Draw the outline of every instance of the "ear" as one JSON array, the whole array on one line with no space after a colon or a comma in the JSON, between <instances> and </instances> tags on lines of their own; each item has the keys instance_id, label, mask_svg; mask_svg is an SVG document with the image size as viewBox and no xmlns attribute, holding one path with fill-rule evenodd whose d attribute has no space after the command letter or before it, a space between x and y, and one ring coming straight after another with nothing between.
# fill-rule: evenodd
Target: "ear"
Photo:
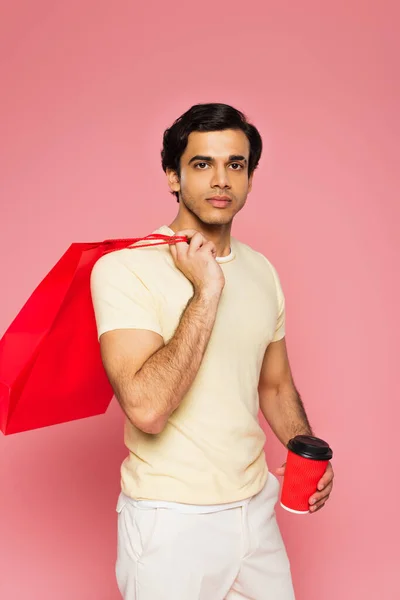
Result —
<instances>
[{"instance_id":1,"label":"ear","mask_svg":"<svg viewBox=\"0 0 400 600\"><path fill-rule=\"evenodd\" d=\"M178 175L176 171L169 169L166 170L166 171L168 183L169 187L172 192L179 192L180 190L180 184Z\"/></svg>"},{"instance_id":2,"label":"ear","mask_svg":"<svg viewBox=\"0 0 400 600\"><path fill-rule=\"evenodd\" d=\"M252 188L254 172L254 170L252 174L249 178L248 189L248 193L250 193Z\"/></svg>"}]
</instances>

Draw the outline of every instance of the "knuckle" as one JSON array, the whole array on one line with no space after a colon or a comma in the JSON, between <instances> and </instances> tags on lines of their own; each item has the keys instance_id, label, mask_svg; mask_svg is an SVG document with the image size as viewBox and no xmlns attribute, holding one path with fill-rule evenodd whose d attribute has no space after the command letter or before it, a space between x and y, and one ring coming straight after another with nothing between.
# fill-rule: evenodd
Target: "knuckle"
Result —
<instances>
[{"instance_id":1,"label":"knuckle","mask_svg":"<svg viewBox=\"0 0 400 600\"><path fill-rule=\"evenodd\" d=\"M191 247L195 246L200 245L202 240L202 236L200 233L196 233L191 239L190 241L190 245Z\"/></svg>"}]
</instances>

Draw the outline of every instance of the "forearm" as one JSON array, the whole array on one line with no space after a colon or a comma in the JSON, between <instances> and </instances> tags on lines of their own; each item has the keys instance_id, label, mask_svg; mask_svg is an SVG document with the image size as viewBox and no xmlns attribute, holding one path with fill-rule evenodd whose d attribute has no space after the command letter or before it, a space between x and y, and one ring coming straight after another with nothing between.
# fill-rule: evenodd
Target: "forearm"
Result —
<instances>
[{"instance_id":1,"label":"forearm","mask_svg":"<svg viewBox=\"0 0 400 600\"><path fill-rule=\"evenodd\" d=\"M296 435L313 435L312 429L306 414L303 403L300 396L293 383L287 384L279 387L275 390L259 390L260 400L260 408L271 428L280 441L286 446L289 440Z\"/></svg>"},{"instance_id":2,"label":"forearm","mask_svg":"<svg viewBox=\"0 0 400 600\"><path fill-rule=\"evenodd\" d=\"M140 422L149 423L148 433L157 433L162 430L172 412L177 408L193 382L198 372L214 326L220 294L195 293L182 314L180 322L174 335L168 343L149 358L135 375L129 395L131 399L127 414L131 413L132 417Z\"/></svg>"}]
</instances>

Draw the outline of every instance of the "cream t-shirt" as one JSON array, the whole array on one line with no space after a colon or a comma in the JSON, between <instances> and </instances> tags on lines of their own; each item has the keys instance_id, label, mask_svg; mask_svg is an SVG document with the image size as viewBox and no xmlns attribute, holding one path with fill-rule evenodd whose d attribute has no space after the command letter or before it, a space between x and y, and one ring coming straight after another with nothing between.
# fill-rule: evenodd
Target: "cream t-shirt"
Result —
<instances>
[{"instance_id":1,"label":"cream t-shirt","mask_svg":"<svg viewBox=\"0 0 400 600\"><path fill-rule=\"evenodd\" d=\"M225 282L213 330L202 363L191 387L179 406L170 417L163 431L155 435L143 433L126 418L124 439L129 452L121 467L121 491L132 499L199 505L212 505L238 502L259 492L266 482L268 471L264 453L265 435L258 421L259 404L258 385L261 366L267 346L285 336L285 300L276 270L265 256L231 236L231 254L218 260L224 273ZM169 247L165 246L127 248L105 255L94 266L91 277L91 290L99 338L106 331L126 328L151 330L161 335L166 344L173 337L182 313L193 294L193 285L175 265ZM175 234L166 225L152 233Z\"/></svg>"}]
</instances>

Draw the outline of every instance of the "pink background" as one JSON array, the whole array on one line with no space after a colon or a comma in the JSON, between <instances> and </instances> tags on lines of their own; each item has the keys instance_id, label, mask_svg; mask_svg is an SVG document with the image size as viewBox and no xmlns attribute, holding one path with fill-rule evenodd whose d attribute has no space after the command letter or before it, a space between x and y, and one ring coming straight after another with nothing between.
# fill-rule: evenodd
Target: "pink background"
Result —
<instances>
[{"instance_id":1,"label":"pink background","mask_svg":"<svg viewBox=\"0 0 400 600\"><path fill-rule=\"evenodd\" d=\"M178 205L168 192L159 157L163 130L184 111L196 102L226 102L245 111L263 134L265 149L248 204L235 222L233 234L265 253L279 270L287 301L288 344L293 371L316 433L328 439L334 448L335 488L328 505L314 516L299 517L276 509L291 560L297 600L393 600L400 597L398 578L399 554L398 477L394 455L400 415L398 366L399 306L399 64L398 11L394 2L342 1L327 4L316 1L171 3L85 0L64 2L12 0L0 8L1 121L0 228L0 335L36 285L71 242L142 235L173 219ZM6 600L115 600L119 597L114 576L116 533L115 505L119 488L119 466L125 455L121 412L115 400L105 416L8 437L0 436L0 598ZM271 434L267 444L267 458L272 470L284 461L285 450Z\"/></svg>"}]
</instances>

